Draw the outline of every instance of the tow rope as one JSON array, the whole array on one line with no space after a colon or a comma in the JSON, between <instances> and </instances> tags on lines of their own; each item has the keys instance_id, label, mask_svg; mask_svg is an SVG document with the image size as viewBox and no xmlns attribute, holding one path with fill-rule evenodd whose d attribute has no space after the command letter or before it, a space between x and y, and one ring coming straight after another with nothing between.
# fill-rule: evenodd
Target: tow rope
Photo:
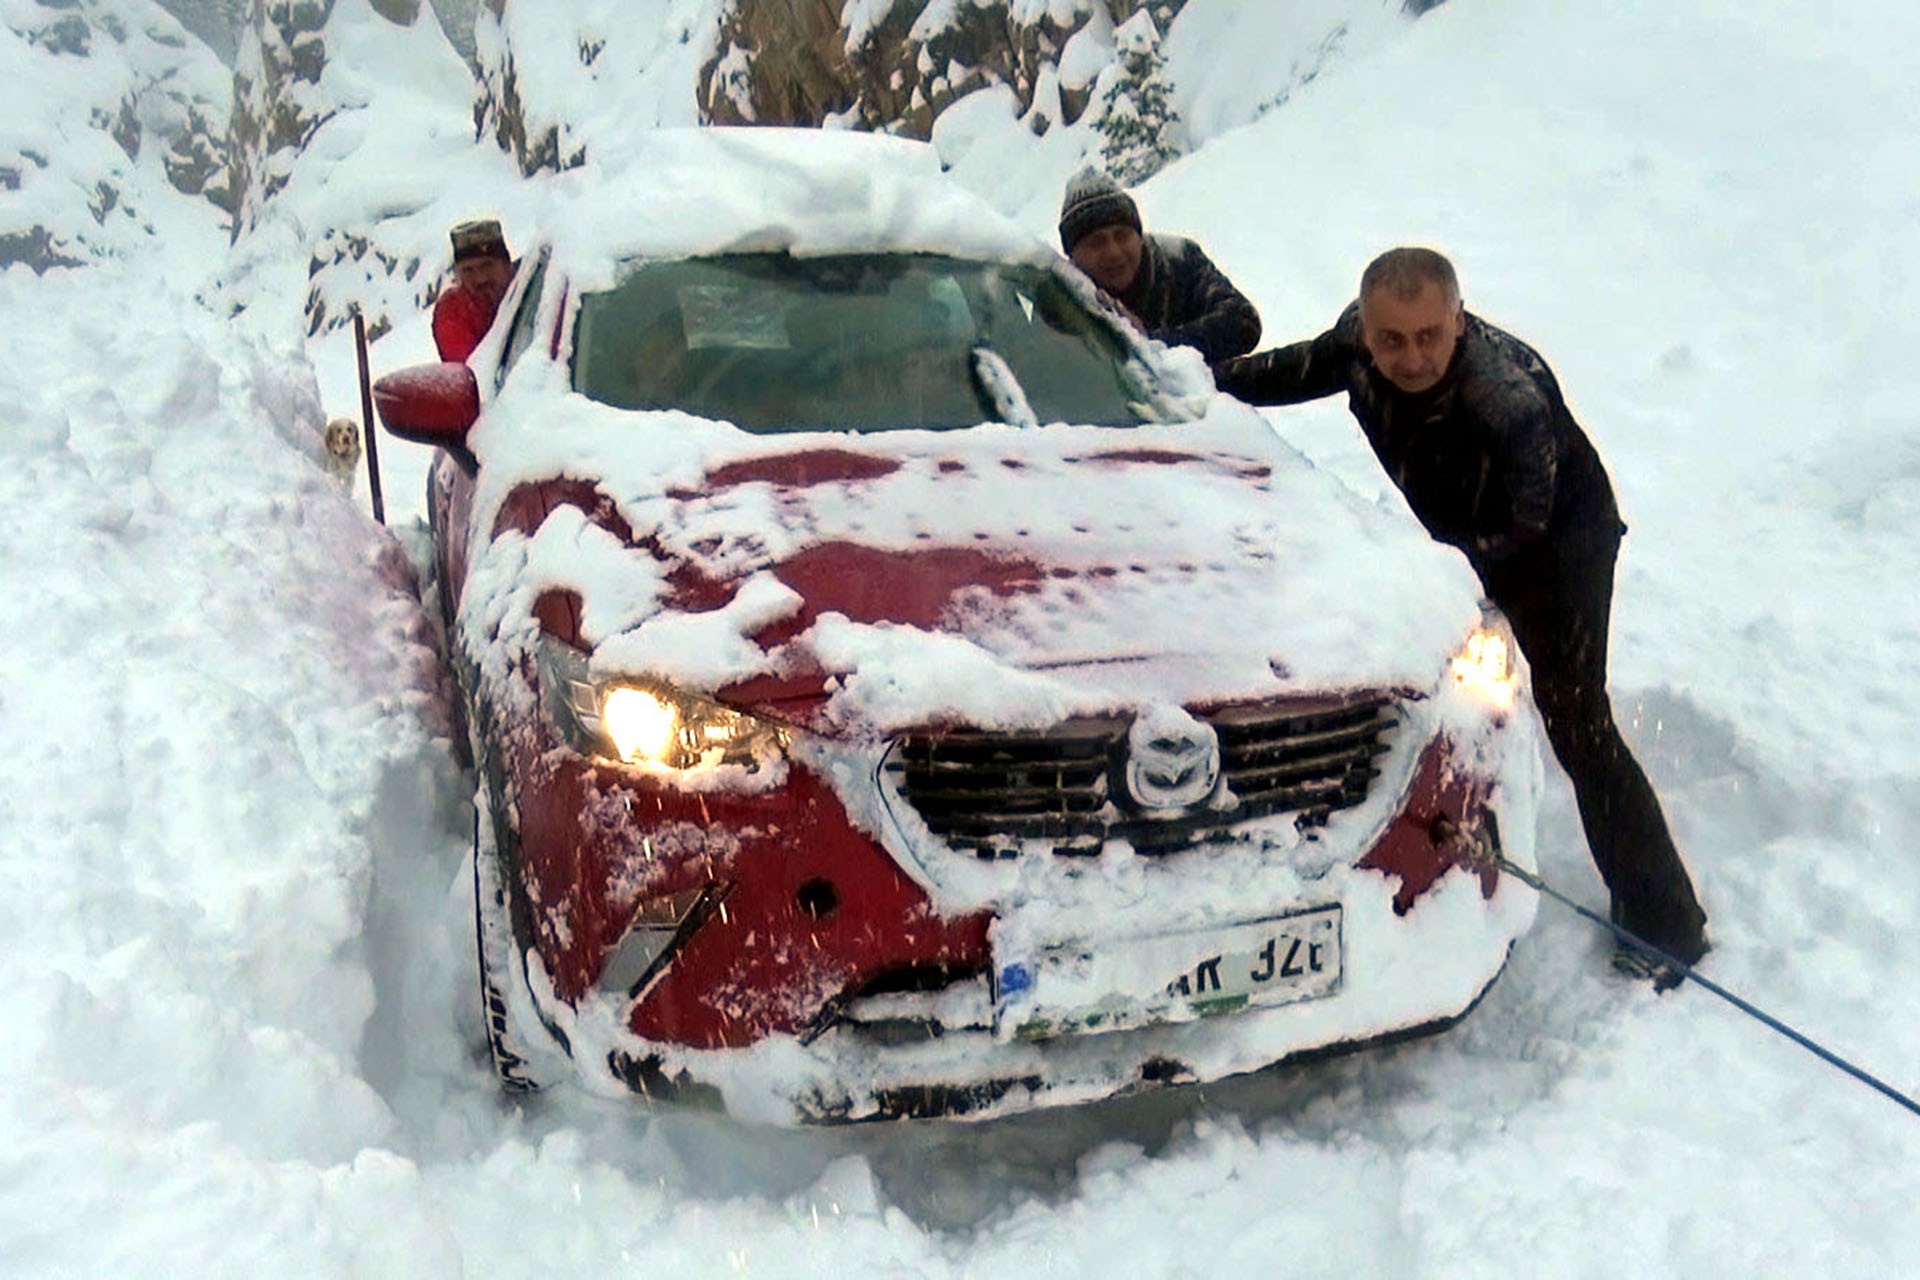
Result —
<instances>
[{"instance_id":1,"label":"tow rope","mask_svg":"<svg viewBox=\"0 0 1920 1280\"><path fill-rule=\"evenodd\" d=\"M1491 860L1493 864L1535 890L1569 908L1586 919L1607 929L1620 941L1672 967L1684 981L1690 981L1709 991L1761 1023L1796 1043L1824 1061L1872 1088L1916 1115L1920 1115L1920 1103L1711 980L1701 975L1695 969L1604 916L1582 905L1551 887L1536 874L1509 861L1503 854L1495 853Z\"/></svg>"}]
</instances>

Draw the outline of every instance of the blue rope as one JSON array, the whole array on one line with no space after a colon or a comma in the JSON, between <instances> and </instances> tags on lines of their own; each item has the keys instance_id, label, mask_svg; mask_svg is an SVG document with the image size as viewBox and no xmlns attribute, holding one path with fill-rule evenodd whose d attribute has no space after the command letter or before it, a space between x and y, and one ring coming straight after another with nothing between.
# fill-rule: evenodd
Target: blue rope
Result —
<instances>
[{"instance_id":1,"label":"blue rope","mask_svg":"<svg viewBox=\"0 0 1920 1280\"><path fill-rule=\"evenodd\" d=\"M1673 967L1683 978L1706 989L1773 1030L1788 1038L1826 1062L1879 1092L1914 1114L1920 1115L1920 1103L1822 1046L1813 1040L1700 974L1695 969L1624 928L1553 889L1537 875L1497 855L1494 860L1498 867L1539 892L1570 908L1583 917L1606 928L1623 942Z\"/></svg>"}]
</instances>

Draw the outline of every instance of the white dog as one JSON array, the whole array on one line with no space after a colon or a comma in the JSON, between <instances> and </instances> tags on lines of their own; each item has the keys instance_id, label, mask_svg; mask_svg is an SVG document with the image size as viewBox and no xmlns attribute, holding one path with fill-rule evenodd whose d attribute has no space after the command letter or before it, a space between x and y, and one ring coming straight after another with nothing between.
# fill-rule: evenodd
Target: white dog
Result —
<instances>
[{"instance_id":1,"label":"white dog","mask_svg":"<svg viewBox=\"0 0 1920 1280\"><path fill-rule=\"evenodd\" d=\"M324 453L323 461L327 470L343 488L351 492L361 454L361 446L358 424L352 418L339 417L328 422L323 435Z\"/></svg>"}]
</instances>

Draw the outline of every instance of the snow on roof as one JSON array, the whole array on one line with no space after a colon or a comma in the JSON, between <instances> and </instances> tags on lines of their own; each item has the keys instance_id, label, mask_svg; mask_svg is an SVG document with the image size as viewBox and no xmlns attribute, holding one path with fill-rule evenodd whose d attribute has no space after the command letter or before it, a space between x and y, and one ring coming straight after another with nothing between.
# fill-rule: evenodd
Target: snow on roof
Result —
<instances>
[{"instance_id":1,"label":"snow on roof","mask_svg":"<svg viewBox=\"0 0 1920 1280\"><path fill-rule=\"evenodd\" d=\"M552 238L575 280L587 289L610 283L615 265L633 257L675 258L733 251L785 250L808 256L862 250L933 251L983 259L1045 263L1058 258L1048 245L943 174L936 152L924 143L879 135L773 128L653 130L635 135L625 150L562 176L553 184Z\"/></svg>"}]
</instances>

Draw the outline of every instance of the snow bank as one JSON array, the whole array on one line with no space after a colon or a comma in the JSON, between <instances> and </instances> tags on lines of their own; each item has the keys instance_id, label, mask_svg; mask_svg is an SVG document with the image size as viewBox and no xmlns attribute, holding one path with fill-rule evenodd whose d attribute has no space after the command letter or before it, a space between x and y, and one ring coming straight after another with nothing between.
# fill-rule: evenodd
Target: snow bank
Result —
<instances>
[{"instance_id":1,"label":"snow bank","mask_svg":"<svg viewBox=\"0 0 1920 1280\"><path fill-rule=\"evenodd\" d=\"M0 372L0 402L12 406L0 447L0 520L9 549L0 702L10 748L0 755L0 872L5 881L0 1070L6 1080L6 1183L57 1187L46 1211L7 1226L9 1265L42 1274L94 1228L109 1194L126 1233L94 1255L138 1272L143 1250L168 1239L206 1257L172 1206L183 1167L198 1203L237 1230L262 1207L294 1233L299 1197L328 1198L327 1183L384 1182L393 1162L367 1152L394 1136L394 1114L369 1081L368 1038L383 980L370 971L372 898L419 845L452 793L453 776L428 730L445 727L434 658L399 545L381 536L316 467L262 425L291 413L317 434L314 388L296 349L268 347L224 326L156 277L134 269L102 267L64 280L0 274L0 325L11 357Z\"/></svg>"}]
</instances>

